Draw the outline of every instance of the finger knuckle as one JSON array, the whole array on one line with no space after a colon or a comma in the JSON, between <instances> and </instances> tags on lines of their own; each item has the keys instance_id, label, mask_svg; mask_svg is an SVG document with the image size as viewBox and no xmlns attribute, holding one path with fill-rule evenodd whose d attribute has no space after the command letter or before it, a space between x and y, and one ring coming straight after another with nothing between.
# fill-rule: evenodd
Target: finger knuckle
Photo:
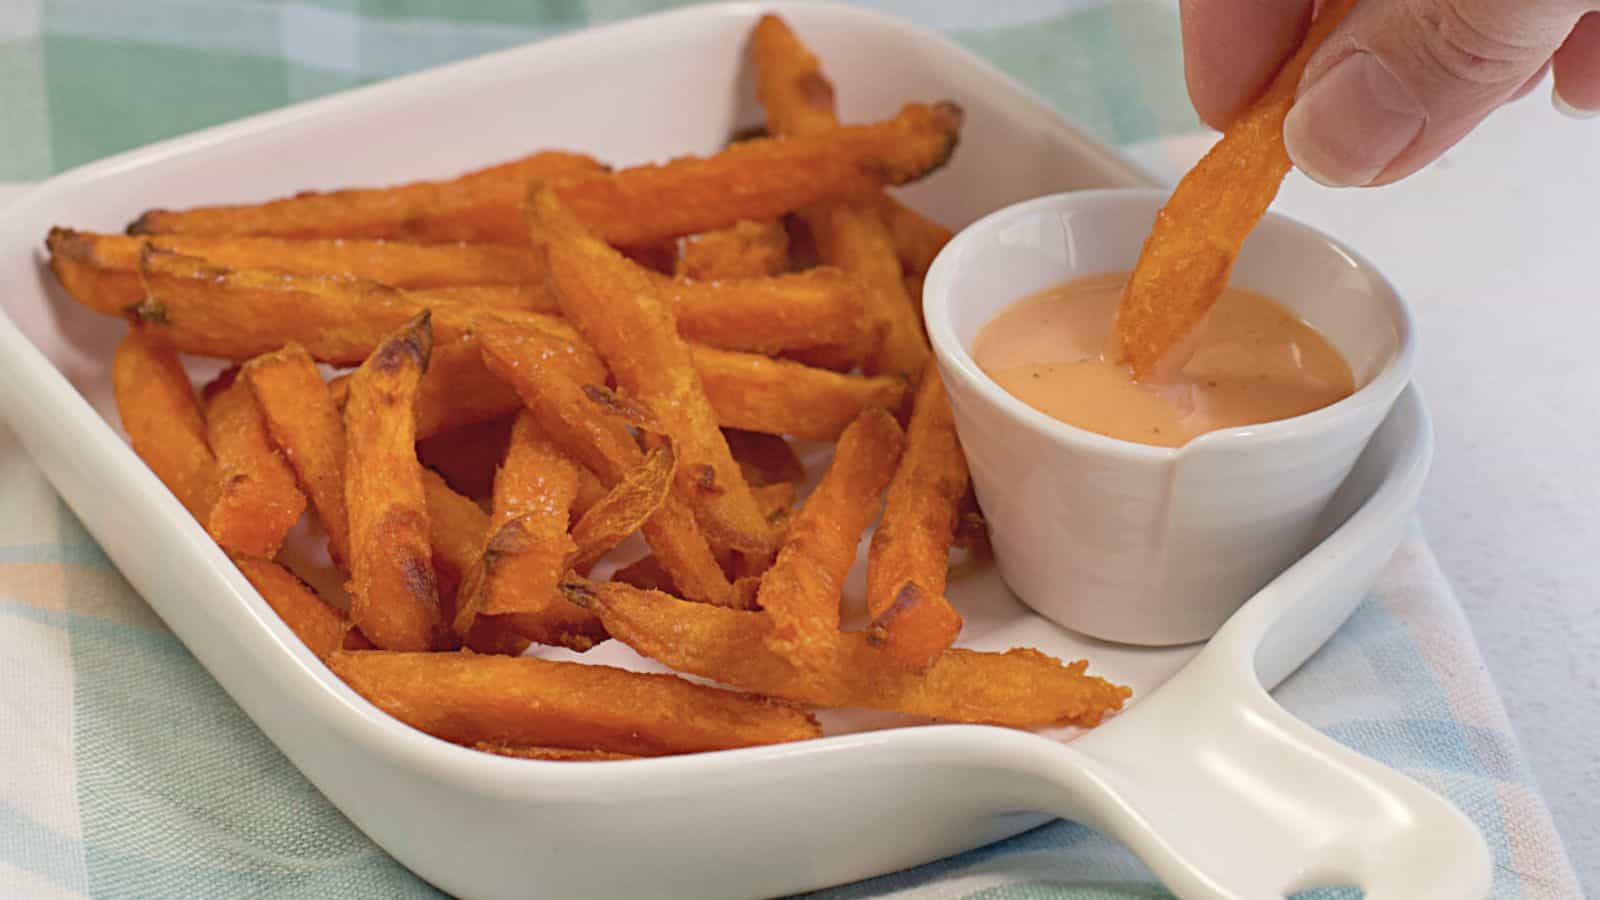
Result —
<instances>
[{"instance_id":1,"label":"finger knuckle","mask_svg":"<svg viewBox=\"0 0 1600 900\"><path fill-rule=\"evenodd\" d=\"M1525 78L1530 49L1519 43L1503 29L1494 27L1484 19L1473 0L1412 0L1406 4L1414 27L1410 29L1419 56L1446 77L1468 83L1489 86Z\"/></svg>"}]
</instances>

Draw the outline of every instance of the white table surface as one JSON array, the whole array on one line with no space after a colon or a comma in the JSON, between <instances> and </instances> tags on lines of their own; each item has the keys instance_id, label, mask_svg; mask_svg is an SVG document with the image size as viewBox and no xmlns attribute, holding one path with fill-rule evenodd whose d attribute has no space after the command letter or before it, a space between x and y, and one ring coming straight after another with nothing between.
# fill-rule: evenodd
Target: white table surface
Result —
<instances>
[{"instance_id":1,"label":"white table surface","mask_svg":"<svg viewBox=\"0 0 1600 900\"><path fill-rule=\"evenodd\" d=\"M1579 124L1559 117L1538 92L1501 112L1438 164L1397 186L1378 190L1328 191L1292 174L1276 208L1330 231L1376 262L1413 304L1420 320L1422 363L1418 378L1435 418L1439 449L1421 512L1428 538L1467 613L1581 880L1600 892L1600 464L1600 326L1600 121ZM1134 156L1168 174L1187 161L1175 158L1168 147L1133 147ZM1177 155L1198 158L1210 141L1197 136ZM0 184L0 204L23 186Z\"/></svg>"},{"instance_id":2,"label":"white table surface","mask_svg":"<svg viewBox=\"0 0 1600 900\"><path fill-rule=\"evenodd\" d=\"M1434 416L1438 450L1421 509L1425 532L1469 619L1583 885L1600 895L1600 276L1600 119L1577 123L1556 114L1542 89L1496 114L1443 160L1399 185L1373 190L1327 190L1293 173L1274 208L1335 234L1378 265L1412 304L1420 321L1421 366L1417 379ZM1211 141L1198 137L1176 153L1153 146L1133 147L1134 155L1164 175L1198 157Z\"/></svg>"}]
</instances>

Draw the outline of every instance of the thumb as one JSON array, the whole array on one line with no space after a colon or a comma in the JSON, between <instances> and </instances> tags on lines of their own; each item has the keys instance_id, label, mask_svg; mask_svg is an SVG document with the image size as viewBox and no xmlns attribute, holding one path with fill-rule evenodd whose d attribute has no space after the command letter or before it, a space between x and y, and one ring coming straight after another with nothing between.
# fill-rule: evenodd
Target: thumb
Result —
<instances>
[{"instance_id":1,"label":"thumb","mask_svg":"<svg viewBox=\"0 0 1600 900\"><path fill-rule=\"evenodd\" d=\"M1295 164L1313 179L1333 187L1390 183L1419 169L1445 151L1540 72L1583 11L1578 0L1362 0L1310 61L1284 130L1287 149Z\"/></svg>"}]
</instances>

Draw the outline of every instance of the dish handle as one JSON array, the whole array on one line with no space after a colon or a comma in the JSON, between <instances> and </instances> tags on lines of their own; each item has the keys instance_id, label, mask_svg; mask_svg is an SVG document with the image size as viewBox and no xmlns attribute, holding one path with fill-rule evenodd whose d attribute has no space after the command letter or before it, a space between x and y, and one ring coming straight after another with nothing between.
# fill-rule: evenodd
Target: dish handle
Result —
<instances>
[{"instance_id":1,"label":"dish handle","mask_svg":"<svg viewBox=\"0 0 1600 900\"><path fill-rule=\"evenodd\" d=\"M1158 692L1141 701L1140 715L1115 718L1072 744L1034 760L1045 769L1035 772L1058 789L1058 814L1098 827L1125 842L1181 898L1275 898L1317 886L1359 885L1369 900L1472 900L1489 895L1491 861L1481 832L1455 807L1408 778L1350 750L1290 715L1263 690L1246 657L1214 643Z\"/></svg>"}]
</instances>

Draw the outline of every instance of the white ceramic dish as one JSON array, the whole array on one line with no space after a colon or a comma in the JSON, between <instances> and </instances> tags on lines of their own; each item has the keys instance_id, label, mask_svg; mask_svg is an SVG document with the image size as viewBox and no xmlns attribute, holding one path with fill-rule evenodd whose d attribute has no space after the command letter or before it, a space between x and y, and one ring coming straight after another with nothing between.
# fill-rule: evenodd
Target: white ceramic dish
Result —
<instances>
[{"instance_id":1,"label":"white ceramic dish","mask_svg":"<svg viewBox=\"0 0 1600 900\"><path fill-rule=\"evenodd\" d=\"M1129 711L1072 744L1005 730L953 725L842 735L808 743L671 759L572 765L494 758L442 743L389 719L342 685L304 649L120 438L110 394L107 361L122 326L75 307L41 266L40 243L53 222L115 230L144 208L263 198L309 187L392 182L460 170L543 146L576 146L619 164L711 149L757 116L742 57L745 35L762 6L737 4L669 13L542 43L250 119L107 160L53 179L6 210L0 226L0 413L116 564L237 702L331 800L397 859L440 887L466 897L568 896L737 897L788 893L888 872L990 842L1063 814L1123 837L1183 897L1266 897L1318 882L1362 882L1371 898L1476 897L1487 891L1488 857L1474 828L1441 801L1285 716L1264 693L1308 657L1347 616L1398 543L1413 510L1431 451L1431 433L1419 397L1407 391L1330 509L1327 540L1245 606L1205 649L1133 650L1071 635L1024 611L990 572L958 581L951 593L970 618L963 643L987 648L1029 643L1064 657L1090 656L1095 670L1134 687L1138 700ZM963 145L950 169L905 193L912 204L957 225L1023 198L1053 191L1141 183L1144 175L1112 151L1092 142L999 72L937 36L873 14L830 6L775 4L827 61L848 119L883 117L909 98L953 98L969 111ZM625 661L624 649L602 647L593 659Z\"/></svg>"},{"instance_id":2,"label":"white ceramic dish","mask_svg":"<svg viewBox=\"0 0 1600 900\"><path fill-rule=\"evenodd\" d=\"M1416 349L1411 314L1389 282L1357 254L1310 227L1270 213L1248 238L1231 275L1231 284L1271 296L1323 334L1352 366L1357 391L1336 404L1293 419L1210 432L1177 449L1118 441L1053 420L1008 394L980 370L970 353L981 329L1014 301L1068 280L1131 270L1167 193L1148 189L1110 189L1043 196L997 211L964 229L940 254L927 276L923 309L1001 572L1025 603L1060 624L1102 639L1159 647L1208 639L1242 603L1307 550L1326 505L1411 377Z\"/></svg>"}]
</instances>

